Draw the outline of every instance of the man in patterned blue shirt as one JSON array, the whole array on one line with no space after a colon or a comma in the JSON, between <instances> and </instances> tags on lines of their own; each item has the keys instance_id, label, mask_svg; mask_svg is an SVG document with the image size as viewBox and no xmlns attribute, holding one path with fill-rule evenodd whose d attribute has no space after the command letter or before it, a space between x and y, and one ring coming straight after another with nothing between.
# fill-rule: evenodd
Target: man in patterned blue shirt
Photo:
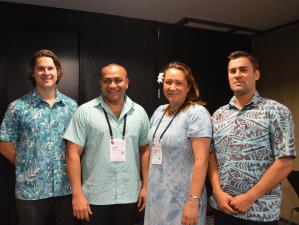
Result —
<instances>
[{"instance_id":1,"label":"man in patterned blue shirt","mask_svg":"<svg viewBox=\"0 0 299 225\"><path fill-rule=\"evenodd\" d=\"M295 142L294 125L291 113L287 107L273 100L262 98L256 90L256 82L260 77L260 73L257 59L251 54L241 51L237 51L230 54L228 58L228 75L229 83L234 95L228 104L219 108L212 116L213 128L213 144L211 150L209 166L209 175L213 189L213 195L210 202L214 210L215 225L252 225L259 224L278 225L281 201L281 182L289 173L292 169L292 161L295 156Z\"/></svg>"},{"instance_id":2,"label":"man in patterned blue shirt","mask_svg":"<svg viewBox=\"0 0 299 225\"><path fill-rule=\"evenodd\" d=\"M0 134L0 152L12 163L16 165L16 184L15 188L16 200L16 205L19 216L19 225L45 225L52 220L51 224L74 225L74 220L72 215L71 200L70 196L71 191L66 172L65 151L65 143L62 137L67 126L77 106L76 102L58 91L56 86L62 76L62 69L59 60L55 54L48 50L43 49L35 52L31 60L29 70L29 77L35 88L25 95L11 103L8 108L1 125Z\"/></svg>"}]
</instances>

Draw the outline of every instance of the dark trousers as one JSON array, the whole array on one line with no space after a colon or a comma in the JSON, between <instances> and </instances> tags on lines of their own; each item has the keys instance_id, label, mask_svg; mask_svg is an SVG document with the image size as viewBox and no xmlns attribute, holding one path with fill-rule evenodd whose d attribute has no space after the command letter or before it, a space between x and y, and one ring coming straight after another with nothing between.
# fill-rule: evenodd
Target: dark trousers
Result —
<instances>
[{"instance_id":1,"label":"dark trousers","mask_svg":"<svg viewBox=\"0 0 299 225\"><path fill-rule=\"evenodd\" d=\"M246 220L235 217L224 213L219 210L213 210L214 220L214 225L278 225L278 221L265 222L261 222Z\"/></svg>"},{"instance_id":2,"label":"dark trousers","mask_svg":"<svg viewBox=\"0 0 299 225\"><path fill-rule=\"evenodd\" d=\"M81 224L84 225L133 225L137 212L137 203L132 203L128 204L124 204L106 205L90 205L92 213L90 217L90 221L88 222L84 220Z\"/></svg>"},{"instance_id":3,"label":"dark trousers","mask_svg":"<svg viewBox=\"0 0 299 225\"><path fill-rule=\"evenodd\" d=\"M55 225L75 225L75 220L73 216L72 209L71 196L64 196L60 197L54 197L45 199L37 200L24 200L16 199L16 207L18 212L19 218L19 225L50 225L48 224Z\"/></svg>"}]
</instances>

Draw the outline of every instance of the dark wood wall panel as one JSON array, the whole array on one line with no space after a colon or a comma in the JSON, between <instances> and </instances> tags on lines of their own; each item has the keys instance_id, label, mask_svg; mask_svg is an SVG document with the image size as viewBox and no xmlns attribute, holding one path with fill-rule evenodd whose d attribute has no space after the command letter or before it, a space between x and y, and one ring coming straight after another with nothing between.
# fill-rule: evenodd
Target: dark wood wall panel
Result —
<instances>
[{"instance_id":1,"label":"dark wood wall panel","mask_svg":"<svg viewBox=\"0 0 299 225\"><path fill-rule=\"evenodd\" d=\"M155 58L155 36L153 23L145 21L140 21L123 18L117 18L106 16L107 17L96 18L90 21L90 25L86 27L85 37L86 49L84 68L84 72L86 93L86 101L99 95L99 90L98 79L101 67L112 62L118 63L123 65L128 69L129 87L127 94L135 101L139 103L145 108L150 116L158 102L153 97L153 88L156 84L154 79L156 59Z\"/></svg>"},{"instance_id":2,"label":"dark wood wall panel","mask_svg":"<svg viewBox=\"0 0 299 225\"><path fill-rule=\"evenodd\" d=\"M29 28L31 29L12 27L5 31L6 40L6 50L5 52L6 60L5 64L6 70L3 74L10 74L6 79L6 95L8 102L10 102L26 93L33 88L28 78L28 67L31 55L38 49L44 49L42 48L50 49L58 55L62 65L63 71L63 76L58 85L59 90L77 101L79 100L79 38L77 33L58 32L49 30L48 31L44 30Z\"/></svg>"},{"instance_id":3,"label":"dark wood wall panel","mask_svg":"<svg viewBox=\"0 0 299 225\"><path fill-rule=\"evenodd\" d=\"M190 67L201 90L203 100L207 102L207 107L211 113L221 106L227 103L232 96L227 79L226 60L227 55L233 51L240 50L250 51L250 37L241 35L235 35L227 33L223 33L204 30L187 28L164 24L160 25L159 54L159 68L163 68L169 61L176 60L182 61Z\"/></svg>"}]
</instances>

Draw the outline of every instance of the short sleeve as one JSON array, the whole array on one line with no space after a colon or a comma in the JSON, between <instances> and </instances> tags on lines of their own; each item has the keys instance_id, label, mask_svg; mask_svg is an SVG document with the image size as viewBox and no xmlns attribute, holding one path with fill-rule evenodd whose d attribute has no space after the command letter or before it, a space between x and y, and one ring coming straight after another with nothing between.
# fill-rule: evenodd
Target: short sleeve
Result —
<instances>
[{"instance_id":1,"label":"short sleeve","mask_svg":"<svg viewBox=\"0 0 299 225\"><path fill-rule=\"evenodd\" d=\"M85 146L86 138L86 119L84 113L84 111L79 107L75 112L70 122L68 127L65 132L64 137L64 139L68 140L83 147Z\"/></svg>"},{"instance_id":2,"label":"short sleeve","mask_svg":"<svg viewBox=\"0 0 299 225\"><path fill-rule=\"evenodd\" d=\"M143 146L147 144L148 144L148 135L150 126L149 119L145 111L143 109L142 112L142 116L141 127L139 139L139 146Z\"/></svg>"},{"instance_id":3,"label":"short sleeve","mask_svg":"<svg viewBox=\"0 0 299 225\"><path fill-rule=\"evenodd\" d=\"M209 113L203 106L199 105L195 105L190 107L187 112L187 126L188 124L187 133L187 137L212 137L212 130L211 117Z\"/></svg>"},{"instance_id":4,"label":"short sleeve","mask_svg":"<svg viewBox=\"0 0 299 225\"><path fill-rule=\"evenodd\" d=\"M17 101L13 102L9 105L2 122L0 130L0 140L10 142L17 142L18 138L19 126L19 117L17 111L16 102Z\"/></svg>"},{"instance_id":5,"label":"short sleeve","mask_svg":"<svg viewBox=\"0 0 299 225\"><path fill-rule=\"evenodd\" d=\"M78 107L78 105L76 101L74 99L73 101L72 99L71 104L69 104L70 109L71 113L74 113Z\"/></svg>"},{"instance_id":6,"label":"short sleeve","mask_svg":"<svg viewBox=\"0 0 299 225\"><path fill-rule=\"evenodd\" d=\"M294 124L293 120L292 115L288 108L284 106L280 106L270 111L270 130L271 134L270 136L271 142L271 146L274 152L275 158L280 158L286 156L296 156L295 137Z\"/></svg>"},{"instance_id":7,"label":"short sleeve","mask_svg":"<svg viewBox=\"0 0 299 225\"><path fill-rule=\"evenodd\" d=\"M150 122L150 126L152 126L158 118L161 119L160 116L160 115L162 116L164 112L165 105L162 105L160 106L156 109L151 117Z\"/></svg>"},{"instance_id":8,"label":"short sleeve","mask_svg":"<svg viewBox=\"0 0 299 225\"><path fill-rule=\"evenodd\" d=\"M211 155L211 153L214 154L216 153L215 142L214 144L214 139L213 137L211 144L209 152ZM212 117L211 116L212 124L212 130L213 128L213 124L215 120L215 118L217 118L219 110L216 110L216 113L215 111Z\"/></svg>"},{"instance_id":9,"label":"short sleeve","mask_svg":"<svg viewBox=\"0 0 299 225\"><path fill-rule=\"evenodd\" d=\"M162 114L161 115L163 114L163 110L165 106L166 105L160 105L154 112L150 119L150 125L149 129L151 129L156 122L157 119L161 119L162 118L158 115ZM153 135L150 131L148 136L148 140L149 144L152 140L153 136L151 135Z\"/></svg>"}]
</instances>

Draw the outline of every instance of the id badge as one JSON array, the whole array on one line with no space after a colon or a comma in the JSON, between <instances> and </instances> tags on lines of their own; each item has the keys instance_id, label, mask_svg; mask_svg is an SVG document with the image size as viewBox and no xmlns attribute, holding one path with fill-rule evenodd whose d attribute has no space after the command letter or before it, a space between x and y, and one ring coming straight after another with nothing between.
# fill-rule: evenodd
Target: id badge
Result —
<instances>
[{"instance_id":1,"label":"id badge","mask_svg":"<svg viewBox=\"0 0 299 225\"><path fill-rule=\"evenodd\" d=\"M152 164L156 164L161 165L162 163L162 146L159 140L154 140L153 144L152 145Z\"/></svg>"},{"instance_id":2,"label":"id badge","mask_svg":"<svg viewBox=\"0 0 299 225\"><path fill-rule=\"evenodd\" d=\"M125 140L121 139L113 139L113 141L110 140L110 161L126 161L126 153L125 144Z\"/></svg>"}]
</instances>

